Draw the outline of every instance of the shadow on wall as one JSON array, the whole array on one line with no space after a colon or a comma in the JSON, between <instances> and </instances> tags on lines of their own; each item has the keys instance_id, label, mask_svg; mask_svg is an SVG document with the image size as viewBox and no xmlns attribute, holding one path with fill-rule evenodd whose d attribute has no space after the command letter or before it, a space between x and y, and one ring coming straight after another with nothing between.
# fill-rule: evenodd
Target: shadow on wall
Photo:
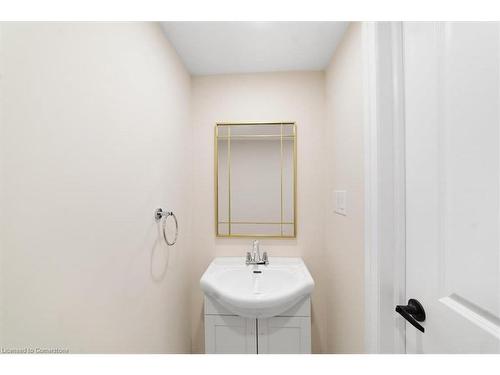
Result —
<instances>
[{"instance_id":1,"label":"shadow on wall","mask_svg":"<svg viewBox=\"0 0 500 375\"><path fill-rule=\"evenodd\" d=\"M161 227L161 222L158 222L156 226L157 231L157 235L152 247L151 251L150 272L152 280L158 283L163 280L167 272L169 264L170 256L170 247L164 242L163 235Z\"/></svg>"}]
</instances>

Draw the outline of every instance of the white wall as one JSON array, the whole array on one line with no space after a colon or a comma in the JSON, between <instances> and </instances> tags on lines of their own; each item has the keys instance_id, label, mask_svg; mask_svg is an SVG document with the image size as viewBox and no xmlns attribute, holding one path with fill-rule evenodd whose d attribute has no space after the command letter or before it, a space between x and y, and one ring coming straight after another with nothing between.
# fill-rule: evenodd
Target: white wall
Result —
<instances>
[{"instance_id":1,"label":"white wall","mask_svg":"<svg viewBox=\"0 0 500 375\"><path fill-rule=\"evenodd\" d=\"M364 197L363 132L363 81L361 23L351 23L338 47L326 72L326 107L327 119L325 135L326 160L325 171L326 178L325 213L325 247L324 270L328 287L325 294L327 305L327 351L333 353L362 353L364 349ZM338 215L333 212L333 190L347 190L347 216Z\"/></svg>"},{"instance_id":2,"label":"white wall","mask_svg":"<svg viewBox=\"0 0 500 375\"><path fill-rule=\"evenodd\" d=\"M319 198L323 193L323 175L322 167L323 155L324 95L324 72L308 72L304 73L286 73L208 76L192 78L192 110L193 130L196 136L193 140L196 152L194 156L194 198L193 227L194 233L192 283L192 322L193 352L203 352L203 314L202 293L199 287L199 279L213 257L221 255L243 256L251 245L251 239L216 239L214 224L214 154L213 146L214 126L217 121L297 121L298 171L298 229L297 238L293 240L261 240L261 247L272 255L302 256L316 281L316 288L313 295L313 352L322 352L325 348L325 307L322 295L325 286L321 269L323 261L323 202Z\"/></svg>"},{"instance_id":3,"label":"white wall","mask_svg":"<svg viewBox=\"0 0 500 375\"><path fill-rule=\"evenodd\" d=\"M190 228L191 145L193 140L189 118L190 96L190 78L156 23L87 24L57 23L7 23L0 26L1 44L0 118L1 252L0 288L2 318L0 345L5 348L66 348L73 352L190 352L189 292ZM178 244L168 252L159 241L157 227L152 218L153 210L159 206L174 210L178 216L181 228Z\"/></svg>"}]
</instances>

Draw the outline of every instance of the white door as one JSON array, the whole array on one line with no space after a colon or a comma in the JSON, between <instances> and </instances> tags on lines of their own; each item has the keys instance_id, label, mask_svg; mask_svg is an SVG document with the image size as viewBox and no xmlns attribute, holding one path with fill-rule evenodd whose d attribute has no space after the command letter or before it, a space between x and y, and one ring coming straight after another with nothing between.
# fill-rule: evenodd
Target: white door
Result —
<instances>
[{"instance_id":1,"label":"white door","mask_svg":"<svg viewBox=\"0 0 500 375\"><path fill-rule=\"evenodd\" d=\"M238 316L220 315L205 315L205 353L210 354L257 354L256 319L249 319Z\"/></svg>"},{"instance_id":2,"label":"white door","mask_svg":"<svg viewBox=\"0 0 500 375\"><path fill-rule=\"evenodd\" d=\"M420 323L425 329L425 334L406 323L406 352L411 353L500 353L499 222L499 205L500 159L499 155L500 99L500 28L498 23L405 23L403 27L405 80L406 152L406 232L407 239L406 276L407 299L414 298L421 303L426 313L426 320Z\"/></svg>"},{"instance_id":3,"label":"white door","mask_svg":"<svg viewBox=\"0 0 500 375\"><path fill-rule=\"evenodd\" d=\"M258 319L258 354L311 354L311 336L310 317L273 317L266 319Z\"/></svg>"}]
</instances>

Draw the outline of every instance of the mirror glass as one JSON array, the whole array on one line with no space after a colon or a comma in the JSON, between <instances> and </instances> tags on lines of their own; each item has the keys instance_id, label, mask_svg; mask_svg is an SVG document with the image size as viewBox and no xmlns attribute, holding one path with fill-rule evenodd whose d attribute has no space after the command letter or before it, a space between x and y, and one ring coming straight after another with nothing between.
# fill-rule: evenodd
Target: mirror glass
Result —
<instances>
[{"instance_id":1,"label":"mirror glass","mask_svg":"<svg viewBox=\"0 0 500 375\"><path fill-rule=\"evenodd\" d=\"M294 122L278 123L231 123L217 124L215 131L216 209L216 233L220 237L296 237L296 213L295 209L296 183L296 126Z\"/></svg>"}]
</instances>

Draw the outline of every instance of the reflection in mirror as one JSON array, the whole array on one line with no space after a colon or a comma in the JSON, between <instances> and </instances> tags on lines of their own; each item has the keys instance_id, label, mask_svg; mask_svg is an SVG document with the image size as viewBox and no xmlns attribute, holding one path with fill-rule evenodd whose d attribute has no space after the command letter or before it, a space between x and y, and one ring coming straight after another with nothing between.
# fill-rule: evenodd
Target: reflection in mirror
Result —
<instances>
[{"instance_id":1,"label":"reflection in mirror","mask_svg":"<svg viewBox=\"0 0 500 375\"><path fill-rule=\"evenodd\" d=\"M217 124L215 133L216 207L216 228L217 236L226 237L296 237L296 214L295 210L296 184L296 126L293 122L279 123L231 123Z\"/></svg>"}]
</instances>

